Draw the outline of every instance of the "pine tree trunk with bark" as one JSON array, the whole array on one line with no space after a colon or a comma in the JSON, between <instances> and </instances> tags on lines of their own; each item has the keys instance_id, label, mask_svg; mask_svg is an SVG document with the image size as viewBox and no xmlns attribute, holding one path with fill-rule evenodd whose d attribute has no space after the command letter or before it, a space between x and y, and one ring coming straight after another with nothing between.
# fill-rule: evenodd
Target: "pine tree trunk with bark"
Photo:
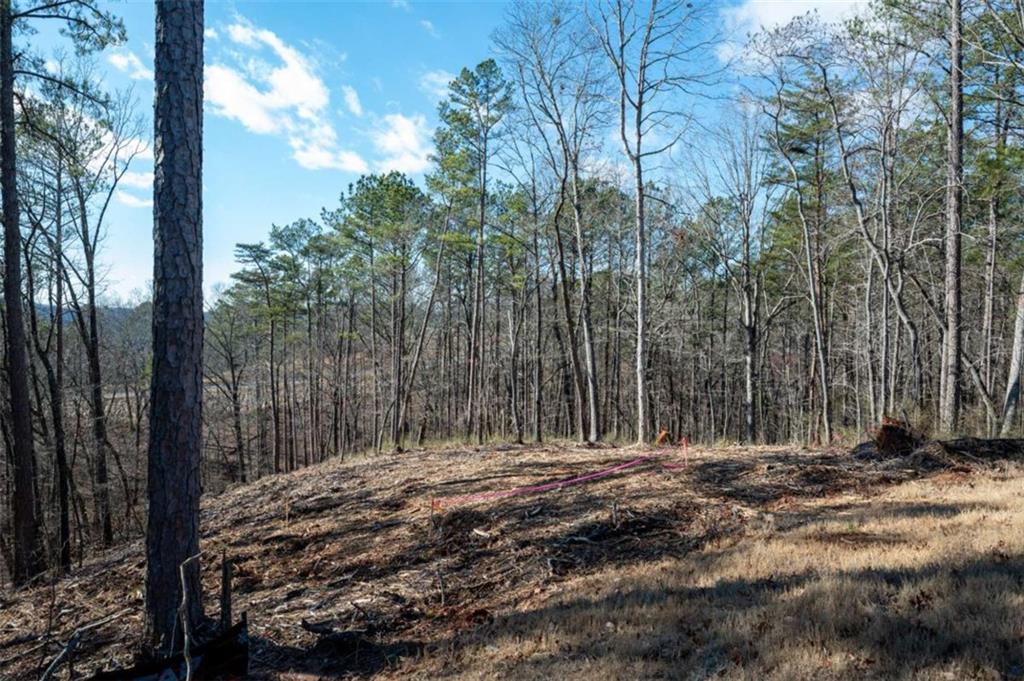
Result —
<instances>
[{"instance_id":1,"label":"pine tree trunk with bark","mask_svg":"<svg viewBox=\"0 0 1024 681\"><path fill-rule=\"evenodd\" d=\"M14 550L13 580L15 584L22 584L40 574L45 569L39 523L40 510L36 490L36 467L29 385L29 367L23 313L21 289L21 242L17 180L14 96L14 69L12 42L12 0L0 0L0 189L2 193L4 242L4 301L6 341L6 362L10 395L10 414L14 492L13 508Z\"/></svg>"},{"instance_id":2,"label":"pine tree trunk with bark","mask_svg":"<svg viewBox=\"0 0 1024 681\"><path fill-rule=\"evenodd\" d=\"M155 111L153 356L148 469L149 519L146 542L147 562L146 597L148 641L158 652L169 653L184 642L177 616L184 592L189 606L182 614L193 628L203 616L198 560L186 561L199 553L199 519L203 342L202 237L203 0L168 0L156 2L155 79Z\"/></svg>"}]
</instances>

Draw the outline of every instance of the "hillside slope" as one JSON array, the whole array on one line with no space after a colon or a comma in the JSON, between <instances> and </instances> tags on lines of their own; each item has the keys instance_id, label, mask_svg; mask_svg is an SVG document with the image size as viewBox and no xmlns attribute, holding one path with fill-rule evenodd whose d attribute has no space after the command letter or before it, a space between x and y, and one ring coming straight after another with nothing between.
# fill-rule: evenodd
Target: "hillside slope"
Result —
<instances>
[{"instance_id":1,"label":"hillside slope","mask_svg":"<svg viewBox=\"0 0 1024 681\"><path fill-rule=\"evenodd\" d=\"M231 490L204 503L202 525L207 611L215 616L221 554L236 561L235 612L247 611L253 640L253 678L435 677L494 678L844 678L853 675L883 678L1016 678L1024 675L1024 490L1018 465L1003 463L972 472L944 470L922 480L905 462L871 462L846 455L769 447L682 451L553 447L425 451L346 462L335 461ZM35 678L75 628L118 612L124 614L85 635L73 662L76 675L128 664L141 631L143 556L140 541L102 555L53 585L0 596L0 678ZM608 474L562 487L467 498L463 495L509 490L604 471Z\"/></svg>"}]
</instances>

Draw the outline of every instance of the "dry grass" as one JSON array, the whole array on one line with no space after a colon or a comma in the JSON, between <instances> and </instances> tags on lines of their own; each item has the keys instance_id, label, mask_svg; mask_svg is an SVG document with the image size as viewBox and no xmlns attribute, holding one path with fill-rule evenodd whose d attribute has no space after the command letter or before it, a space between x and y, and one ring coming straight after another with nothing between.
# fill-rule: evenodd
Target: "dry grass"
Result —
<instances>
[{"instance_id":1,"label":"dry grass","mask_svg":"<svg viewBox=\"0 0 1024 681\"><path fill-rule=\"evenodd\" d=\"M695 452L687 469L667 471L655 465L545 495L514 497L446 511L432 512L430 499L551 480L612 465L639 455L635 450L491 447L484 451L450 449L321 466L230 491L205 503L203 548L211 559L223 551L239 560L236 611L248 610L254 642L254 678L286 679L343 677L656 679L1003 678L1024 678L1024 495L1019 468L1008 464L973 474L945 472L914 481L915 472L847 456L781 448L727 448ZM98 559L56 585L0 596L0 677L33 678L75 627L127 606L141 612L142 546L134 544ZM78 673L129 662L141 624L136 613L92 632L75 662ZM321 637L302 628L303 619L337 631L360 631L358 636ZM217 565L208 559L203 574L213 610Z\"/></svg>"},{"instance_id":2,"label":"dry grass","mask_svg":"<svg viewBox=\"0 0 1024 681\"><path fill-rule=\"evenodd\" d=\"M1019 471L969 480L957 476L908 483L869 499L851 495L807 503L768 516L722 546L707 548L682 560L665 560L575 579L549 598L464 637L452 664L420 670L427 677L444 671L457 678L494 678L496 669L511 678L699 679L711 677L733 679L1008 679L1024 677L1024 496Z\"/></svg>"}]
</instances>

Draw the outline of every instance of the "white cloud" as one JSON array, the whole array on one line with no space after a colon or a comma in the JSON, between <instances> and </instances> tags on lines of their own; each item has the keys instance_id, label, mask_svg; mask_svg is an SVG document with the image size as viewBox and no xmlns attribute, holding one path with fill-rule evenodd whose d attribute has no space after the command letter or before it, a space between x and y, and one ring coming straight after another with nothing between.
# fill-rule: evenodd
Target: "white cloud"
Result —
<instances>
[{"instance_id":1,"label":"white cloud","mask_svg":"<svg viewBox=\"0 0 1024 681\"><path fill-rule=\"evenodd\" d=\"M283 63L276 67L254 58L247 63L248 76L262 81L267 88L259 93L259 104L270 110L294 109L299 117L308 120L315 120L321 111L327 106L329 99L328 89L316 73L313 64L297 50L281 41L277 35L268 30L258 29L246 24L235 24L228 27L230 39L239 45L256 49L267 45Z\"/></svg>"},{"instance_id":2,"label":"white cloud","mask_svg":"<svg viewBox=\"0 0 1024 681\"><path fill-rule=\"evenodd\" d=\"M205 69L205 94L214 114L238 121L248 130L256 134L284 136L287 140L294 159L303 167L309 169L335 169L350 172L364 172L368 165L354 152L339 148L336 131L328 118L330 94L311 60L271 31L258 28L244 20L226 27L227 37L238 47L248 48L252 53L233 54L234 64L214 63ZM276 59L273 63L266 61L261 54L267 47ZM345 90L346 105L355 113L352 102ZM357 96L354 103L362 110Z\"/></svg>"},{"instance_id":3,"label":"white cloud","mask_svg":"<svg viewBox=\"0 0 1024 681\"><path fill-rule=\"evenodd\" d=\"M97 135L100 143L95 152L91 154L87 164L89 171L98 175L111 171L115 168L122 169L125 162L150 161L154 159L153 147L149 141L141 137L132 137L119 139L106 127L97 120L91 117L86 117L81 123ZM151 178L144 186L148 188L152 186ZM130 172L125 175L139 175ZM129 184L133 181L128 179Z\"/></svg>"},{"instance_id":4,"label":"white cloud","mask_svg":"<svg viewBox=\"0 0 1024 681\"><path fill-rule=\"evenodd\" d=\"M120 71L126 73L131 79L138 80L152 80L154 76L152 69L146 66L138 56L130 51L119 51L110 53L107 58L109 62Z\"/></svg>"},{"instance_id":5,"label":"white cloud","mask_svg":"<svg viewBox=\"0 0 1024 681\"><path fill-rule=\"evenodd\" d=\"M382 157L375 165L379 171L395 170L400 172L412 174L423 172L429 165L428 159L431 149L429 141L430 134L426 119L423 115L406 116L401 114L390 114L383 117L375 131L371 134L377 153Z\"/></svg>"},{"instance_id":6,"label":"white cloud","mask_svg":"<svg viewBox=\"0 0 1024 681\"><path fill-rule=\"evenodd\" d=\"M286 117L277 115L275 108L267 102L264 94L249 82L243 74L229 67L218 65L211 65L205 69L205 86L206 98L214 108L215 114L236 120L252 132L259 134L269 134L279 132Z\"/></svg>"},{"instance_id":7,"label":"white cloud","mask_svg":"<svg viewBox=\"0 0 1024 681\"><path fill-rule=\"evenodd\" d=\"M440 99L447 96L449 83L457 77L453 74L441 69L426 72L420 76L419 83L419 87L422 91L435 98Z\"/></svg>"},{"instance_id":8,"label":"white cloud","mask_svg":"<svg viewBox=\"0 0 1024 681\"><path fill-rule=\"evenodd\" d=\"M360 117L363 115L363 109L358 94L355 89L345 84L341 89L348 110L355 116Z\"/></svg>"},{"instance_id":9,"label":"white cloud","mask_svg":"<svg viewBox=\"0 0 1024 681\"><path fill-rule=\"evenodd\" d=\"M860 10L867 6L869 0L742 0L737 4L726 7L721 10L721 16L727 38L720 42L716 48L716 53L720 61L742 60L748 36L764 29L770 29L785 25L794 19L812 12L825 23L837 22L855 15Z\"/></svg>"},{"instance_id":10,"label":"white cloud","mask_svg":"<svg viewBox=\"0 0 1024 681\"><path fill-rule=\"evenodd\" d=\"M309 146L301 146L294 151L293 157L302 167L312 170L330 169L359 174L368 172L369 167L365 160L355 152L347 151L332 151L321 146L311 145Z\"/></svg>"},{"instance_id":11,"label":"white cloud","mask_svg":"<svg viewBox=\"0 0 1024 681\"><path fill-rule=\"evenodd\" d=\"M152 172L145 172L127 171L121 177L119 184L129 187L140 189L151 189L153 186L153 176Z\"/></svg>"},{"instance_id":12,"label":"white cloud","mask_svg":"<svg viewBox=\"0 0 1024 681\"><path fill-rule=\"evenodd\" d=\"M204 29L204 35L206 39L211 40L218 40L219 36L218 32L213 28L212 27Z\"/></svg>"},{"instance_id":13,"label":"white cloud","mask_svg":"<svg viewBox=\"0 0 1024 681\"><path fill-rule=\"evenodd\" d=\"M302 136L292 136L288 141L293 150L293 157L302 167L312 170L331 169L354 173L366 173L369 169L368 164L355 152L338 149L336 134L332 126L326 123L307 128Z\"/></svg>"},{"instance_id":14,"label":"white cloud","mask_svg":"<svg viewBox=\"0 0 1024 681\"><path fill-rule=\"evenodd\" d=\"M582 168L588 176L593 176L617 184L621 184L633 174L633 168L624 161L621 153L610 156L603 156L585 157L582 161Z\"/></svg>"},{"instance_id":15,"label":"white cloud","mask_svg":"<svg viewBox=\"0 0 1024 681\"><path fill-rule=\"evenodd\" d=\"M411 6L408 0L391 0L391 6L395 8L402 9L406 11L411 11Z\"/></svg>"},{"instance_id":16,"label":"white cloud","mask_svg":"<svg viewBox=\"0 0 1024 681\"><path fill-rule=\"evenodd\" d=\"M814 11L824 22L835 22L850 16L859 8L867 5L868 0L744 0L740 3L723 9L722 14L728 29L733 30L743 30L754 33L762 28L771 28L785 24L797 17Z\"/></svg>"},{"instance_id":17,"label":"white cloud","mask_svg":"<svg viewBox=\"0 0 1024 681\"><path fill-rule=\"evenodd\" d=\"M118 189L115 194L119 202L129 207L136 208L150 208L154 205L152 199L142 198Z\"/></svg>"},{"instance_id":18,"label":"white cloud","mask_svg":"<svg viewBox=\"0 0 1024 681\"><path fill-rule=\"evenodd\" d=\"M426 19L423 19L419 22L426 32L434 38L438 39L441 37L439 32L436 28L432 22Z\"/></svg>"}]
</instances>

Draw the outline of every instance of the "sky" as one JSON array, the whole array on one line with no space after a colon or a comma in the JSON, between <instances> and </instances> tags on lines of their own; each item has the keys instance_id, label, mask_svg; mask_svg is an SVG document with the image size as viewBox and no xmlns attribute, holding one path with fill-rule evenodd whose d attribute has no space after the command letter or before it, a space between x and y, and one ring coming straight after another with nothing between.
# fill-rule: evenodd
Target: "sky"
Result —
<instances>
[{"instance_id":1,"label":"sky","mask_svg":"<svg viewBox=\"0 0 1024 681\"><path fill-rule=\"evenodd\" d=\"M492 55L491 34L501 25L507 6L505 2L418 2L414 0L381 0L377 2L218 2L207 0L205 15L204 221L204 287L208 293L230 281L235 243L265 240L271 226L319 215L322 207L336 207L339 195L363 173L399 170L420 181L428 165L437 107L449 80L463 67L471 67ZM152 154L141 154L123 180L109 213L102 253L107 301L139 299L148 292L152 276ZM95 56L109 90L133 89L146 130L152 130L153 5L150 1L100 3L125 20L128 42ZM815 9L826 20L835 20L863 3L856 0L721 0L718 13L725 38L721 54L734 54L748 34ZM32 40L44 55L64 41L46 29Z\"/></svg>"}]
</instances>

